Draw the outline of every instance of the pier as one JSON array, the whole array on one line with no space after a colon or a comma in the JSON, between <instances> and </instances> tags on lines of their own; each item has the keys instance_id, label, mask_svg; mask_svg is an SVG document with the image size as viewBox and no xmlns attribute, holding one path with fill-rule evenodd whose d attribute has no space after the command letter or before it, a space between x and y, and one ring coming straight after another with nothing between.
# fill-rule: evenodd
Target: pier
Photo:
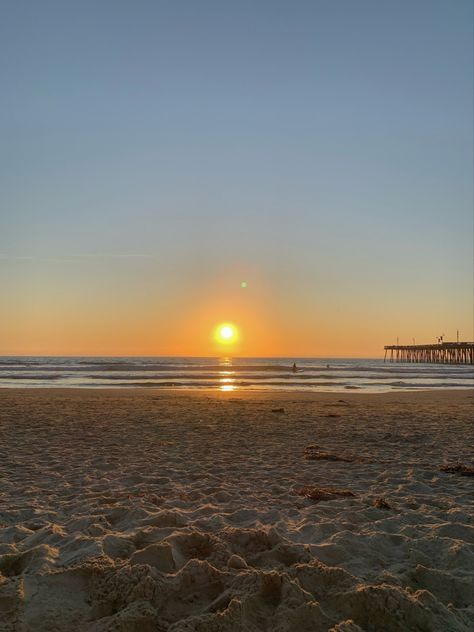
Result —
<instances>
[{"instance_id":1,"label":"pier","mask_svg":"<svg viewBox=\"0 0 474 632\"><path fill-rule=\"evenodd\" d=\"M384 347L385 351L384 361L394 362L417 363L428 363L474 365L474 342L443 342L438 344L418 345L389 345ZM388 358L387 357L388 352L390 352Z\"/></svg>"}]
</instances>

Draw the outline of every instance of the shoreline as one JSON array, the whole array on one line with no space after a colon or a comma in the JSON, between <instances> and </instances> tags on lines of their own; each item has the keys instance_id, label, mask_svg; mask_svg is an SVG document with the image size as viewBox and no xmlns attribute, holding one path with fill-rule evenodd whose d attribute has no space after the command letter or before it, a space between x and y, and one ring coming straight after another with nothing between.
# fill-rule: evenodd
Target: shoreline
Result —
<instances>
[{"instance_id":1,"label":"shoreline","mask_svg":"<svg viewBox=\"0 0 474 632\"><path fill-rule=\"evenodd\" d=\"M112 393L121 391L139 393L154 392L165 393L169 395L209 394L232 396L242 395L242 397L261 396L283 397L293 395L307 397L332 396L336 397L347 396L361 396L380 397L403 394L411 395L424 394L437 394L447 397L452 394L465 394L474 398L474 387L454 387L426 388L420 387L393 389L385 391L372 391L362 388L351 388L338 391L283 389L264 389L239 387L234 390L226 390L219 387L199 387L191 388L183 387L135 386L125 386L121 385L113 386L50 386L22 386L14 387L10 386L4 387L0 386L0 393L5 392L13 393L24 392L79 392L88 393L101 392Z\"/></svg>"}]
</instances>

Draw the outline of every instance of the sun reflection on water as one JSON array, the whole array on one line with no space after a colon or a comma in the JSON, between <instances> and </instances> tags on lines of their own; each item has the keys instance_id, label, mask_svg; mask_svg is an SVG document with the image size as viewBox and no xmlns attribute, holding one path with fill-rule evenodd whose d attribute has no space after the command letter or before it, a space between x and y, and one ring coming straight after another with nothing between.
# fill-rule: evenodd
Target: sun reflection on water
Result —
<instances>
[{"instance_id":1,"label":"sun reflection on water","mask_svg":"<svg viewBox=\"0 0 474 632\"><path fill-rule=\"evenodd\" d=\"M220 390L223 391L234 391L236 388L236 386L232 384L223 384L220 386Z\"/></svg>"},{"instance_id":2,"label":"sun reflection on water","mask_svg":"<svg viewBox=\"0 0 474 632\"><path fill-rule=\"evenodd\" d=\"M232 377L222 377L219 379L220 385L220 390L223 391L231 391L235 390L236 386L235 383L234 385L235 379ZM233 372L227 371L223 372L221 372L220 375L233 375Z\"/></svg>"},{"instance_id":3,"label":"sun reflection on water","mask_svg":"<svg viewBox=\"0 0 474 632\"><path fill-rule=\"evenodd\" d=\"M219 365L223 369L218 372L219 379L219 391L233 391L237 388L234 377L228 377L231 376L235 376L235 372L231 370L232 366L232 358L228 357L224 357L219 359Z\"/></svg>"},{"instance_id":4,"label":"sun reflection on water","mask_svg":"<svg viewBox=\"0 0 474 632\"><path fill-rule=\"evenodd\" d=\"M230 357L220 357L218 361L219 365L224 367L231 366L232 366L232 358Z\"/></svg>"}]
</instances>

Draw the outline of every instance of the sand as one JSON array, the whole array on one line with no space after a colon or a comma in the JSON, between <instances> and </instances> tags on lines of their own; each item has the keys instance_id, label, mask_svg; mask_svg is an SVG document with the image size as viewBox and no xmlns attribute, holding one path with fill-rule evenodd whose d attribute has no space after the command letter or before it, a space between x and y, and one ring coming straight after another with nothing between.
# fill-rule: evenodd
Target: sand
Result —
<instances>
[{"instance_id":1,"label":"sand","mask_svg":"<svg viewBox=\"0 0 474 632\"><path fill-rule=\"evenodd\" d=\"M465 631L474 629L474 478L468 474L474 452L473 392L362 394L181 393L152 390L4 390L0 390L0 631L168 631L179 632L262 631ZM459 463L467 467L440 472L441 467Z\"/></svg>"}]
</instances>

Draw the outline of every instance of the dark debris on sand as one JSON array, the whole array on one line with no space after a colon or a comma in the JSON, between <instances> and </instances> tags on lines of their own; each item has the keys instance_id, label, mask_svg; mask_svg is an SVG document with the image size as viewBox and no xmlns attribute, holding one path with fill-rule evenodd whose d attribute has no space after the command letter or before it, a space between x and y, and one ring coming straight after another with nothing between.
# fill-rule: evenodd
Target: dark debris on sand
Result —
<instances>
[{"instance_id":1,"label":"dark debris on sand","mask_svg":"<svg viewBox=\"0 0 474 632\"><path fill-rule=\"evenodd\" d=\"M373 502L373 506L379 509L388 510L392 509L391 505L387 502L385 498L381 497L377 497Z\"/></svg>"},{"instance_id":2,"label":"dark debris on sand","mask_svg":"<svg viewBox=\"0 0 474 632\"><path fill-rule=\"evenodd\" d=\"M335 453L322 450L315 446L308 446L305 448L305 452L304 456L306 460L325 460L330 461L349 462L353 462L354 459L341 455Z\"/></svg>"},{"instance_id":3,"label":"dark debris on sand","mask_svg":"<svg viewBox=\"0 0 474 632\"><path fill-rule=\"evenodd\" d=\"M447 473L459 474L463 476L474 476L474 467L472 467L460 462L456 462L458 463L448 464L440 467L440 471Z\"/></svg>"},{"instance_id":4,"label":"dark debris on sand","mask_svg":"<svg viewBox=\"0 0 474 632\"><path fill-rule=\"evenodd\" d=\"M314 502L333 500L343 497L353 497L356 495L349 490L334 488L328 488L308 486L304 486L295 490L296 494L304 497Z\"/></svg>"}]
</instances>

